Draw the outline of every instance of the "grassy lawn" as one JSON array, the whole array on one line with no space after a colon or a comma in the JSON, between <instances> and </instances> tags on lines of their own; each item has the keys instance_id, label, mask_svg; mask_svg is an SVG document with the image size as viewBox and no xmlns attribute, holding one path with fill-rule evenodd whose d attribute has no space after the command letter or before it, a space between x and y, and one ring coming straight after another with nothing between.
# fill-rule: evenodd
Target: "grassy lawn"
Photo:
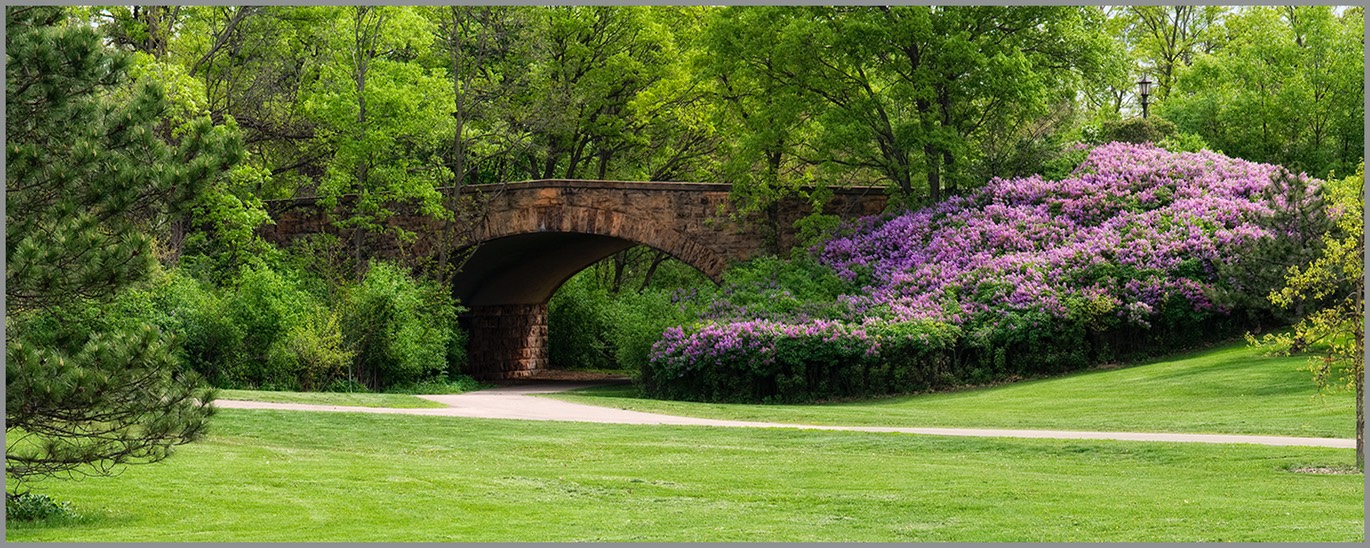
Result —
<instances>
[{"instance_id":1,"label":"grassy lawn","mask_svg":"<svg viewBox=\"0 0 1370 548\"><path fill-rule=\"evenodd\" d=\"M816 424L947 427L973 427L1289 435L1315 437L1354 438L1354 393L1342 392L1319 397L1309 372L1299 369L1307 362L1305 357L1269 358L1237 342L1126 368L1090 371L1067 376L964 391L845 403L794 406L711 404L640 399L632 387L595 388L546 396L581 403L679 415L727 419Z\"/></svg>"},{"instance_id":2,"label":"grassy lawn","mask_svg":"<svg viewBox=\"0 0 1370 548\"><path fill-rule=\"evenodd\" d=\"M129 467L120 477L44 482L34 490L73 503L81 518L41 523L8 522L6 541L1098 541L1357 541L1363 539L1363 476L1295 474L1289 468L1311 464L1346 464L1353 458L1352 450L1264 446L961 438L893 434L477 420L435 417L225 409L215 417L208 440L185 447L162 464Z\"/></svg>"},{"instance_id":3,"label":"grassy lawn","mask_svg":"<svg viewBox=\"0 0 1370 548\"><path fill-rule=\"evenodd\" d=\"M223 389L219 391L219 399L282 403L293 403L340 406L407 408L441 408L443 404L406 394L322 392L294 392Z\"/></svg>"}]
</instances>

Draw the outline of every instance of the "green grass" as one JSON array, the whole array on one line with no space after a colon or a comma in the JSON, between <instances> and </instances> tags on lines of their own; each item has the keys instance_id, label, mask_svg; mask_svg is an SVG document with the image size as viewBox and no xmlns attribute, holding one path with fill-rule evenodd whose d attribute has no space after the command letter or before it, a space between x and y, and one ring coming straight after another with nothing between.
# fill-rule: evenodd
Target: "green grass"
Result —
<instances>
[{"instance_id":1,"label":"green grass","mask_svg":"<svg viewBox=\"0 0 1370 548\"><path fill-rule=\"evenodd\" d=\"M1050 429L1161 432L1254 434L1354 438L1354 393L1344 391L1319 397L1309 372L1300 369L1307 363L1305 357L1269 358L1240 343L1228 343L1214 348L1177 355L1147 364L1117 369L1089 371L1068 376L1009 384L988 388L845 403L793 406L716 404L639 399L633 387L603 387L546 396L581 403L668 414L725 419L812 424Z\"/></svg>"},{"instance_id":2,"label":"green grass","mask_svg":"<svg viewBox=\"0 0 1370 548\"><path fill-rule=\"evenodd\" d=\"M219 399L281 403L293 403L342 406L408 408L441 408L445 405L411 395L381 393L305 392L294 392L224 389L219 391Z\"/></svg>"},{"instance_id":3,"label":"green grass","mask_svg":"<svg viewBox=\"0 0 1370 548\"><path fill-rule=\"evenodd\" d=\"M1347 464L1354 457L1350 449L1085 441L992 439L770 429L605 425L411 416L226 409L213 419L211 435L161 463L129 467L118 477L41 483L34 490L71 502L81 518L38 523L8 522L6 541L1180 541L1360 541L1363 537L1363 475L1305 475L1288 470L1306 464Z\"/></svg>"}]
</instances>

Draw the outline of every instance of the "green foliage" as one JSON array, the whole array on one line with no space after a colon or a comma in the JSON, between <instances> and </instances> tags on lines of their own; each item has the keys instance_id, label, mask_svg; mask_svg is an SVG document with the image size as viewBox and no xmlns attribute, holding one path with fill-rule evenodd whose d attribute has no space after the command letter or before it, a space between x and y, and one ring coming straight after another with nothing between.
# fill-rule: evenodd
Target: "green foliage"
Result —
<instances>
[{"instance_id":1,"label":"green foliage","mask_svg":"<svg viewBox=\"0 0 1370 548\"><path fill-rule=\"evenodd\" d=\"M166 104L161 88L149 82L137 87L116 103L107 96L124 85L128 59L105 51L90 28L64 25L62 11L36 7L16 7L6 12L15 29L7 38L7 120L6 208L11 213L6 224L7 268L7 307L32 308L112 294L117 288L143 279L155 260L151 239L139 226L164 214L183 211L206 184L220 176L241 158L241 144L231 130L202 118L187 126L174 144L162 141L155 130Z\"/></svg>"},{"instance_id":2,"label":"green foliage","mask_svg":"<svg viewBox=\"0 0 1370 548\"><path fill-rule=\"evenodd\" d=\"M1094 141L1097 145L1110 142L1124 142L1137 144L1156 143L1172 136L1177 132L1175 124L1162 118L1153 116L1146 118L1132 118L1105 121L1101 126Z\"/></svg>"},{"instance_id":3,"label":"green foliage","mask_svg":"<svg viewBox=\"0 0 1370 548\"><path fill-rule=\"evenodd\" d=\"M1321 252L1310 260L1289 268L1285 276L1285 286L1269 293L1269 300L1277 306L1290 307L1302 302L1314 303L1311 310L1304 312L1289 333L1267 334L1259 342L1248 334L1248 340L1277 352L1313 352L1309 367L1319 388L1327 389L1350 389L1355 391L1357 404L1357 463L1363 466L1364 458L1364 262L1365 252L1363 216L1364 168L1363 163L1354 175L1328 184L1331 207L1337 228L1322 237Z\"/></svg>"},{"instance_id":4,"label":"green foliage","mask_svg":"<svg viewBox=\"0 0 1370 548\"><path fill-rule=\"evenodd\" d=\"M687 293L698 293L700 284L708 284L690 267L674 261L660 266L649 286L637 291L628 290L612 293L601 284L592 268L574 276L561 287L549 302L549 354L554 367L573 369L635 369L647 362L652 346L666 328L694 320L696 312L682 296Z\"/></svg>"},{"instance_id":5,"label":"green foliage","mask_svg":"<svg viewBox=\"0 0 1370 548\"><path fill-rule=\"evenodd\" d=\"M343 375L348 369L356 352L348 348L343 340L338 314L332 311L321 311L305 318L291 327L282 340L273 345L269 351L268 363L281 363L284 369L292 372L300 390L317 390Z\"/></svg>"},{"instance_id":6,"label":"green foliage","mask_svg":"<svg viewBox=\"0 0 1370 548\"><path fill-rule=\"evenodd\" d=\"M548 351L551 364L555 367L570 369L615 369L615 352L611 335L612 321L608 308L611 297L608 291L598 287L592 271L582 271L563 284L548 302Z\"/></svg>"},{"instance_id":7,"label":"green foliage","mask_svg":"<svg viewBox=\"0 0 1370 548\"><path fill-rule=\"evenodd\" d=\"M1303 313L1308 298L1300 296L1284 305L1270 301L1268 295L1285 287L1288 266L1306 264L1320 254L1324 246L1324 236L1335 228L1333 212L1328 210L1327 193L1341 183L1336 181L1320 184L1285 172L1271 181L1271 186L1263 192L1261 198L1274 206L1271 213L1259 223L1278 237L1256 240L1246 245L1231 264L1218 265L1218 274L1226 282L1215 287L1213 297L1216 302L1244 311L1258 322L1289 323Z\"/></svg>"},{"instance_id":8,"label":"green foliage","mask_svg":"<svg viewBox=\"0 0 1370 548\"><path fill-rule=\"evenodd\" d=\"M1363 158L1364 108L1363 8L1351 7L1336 15L1331 6L1256 6L1233 11L1220 20L1220 46L1193 57L1192 66L1177 70L1173 90L1155 108L1186 132L1193 133L1228 154L1260 162L1275 163L1319 177L1330 177L1331 173L1350 173Z\"/></svg>"},{"instance_id":9,"label":"green foliage","mask_svg":"<svg viewBox=\"0 0 1370 548\"><path fill-rule=\"evenodd\" d=\"M6 6L6 40L6 473L12 490L31 480L62 474L109 475L126 463L162 461L178 446L201 438L207 426L213 397L195 375L178 371L170 339L154 326L100 310L102 306L151 276L156 266L150 228L187 209L199 192L242 158L242 145L232 128L213 125L206 116L184 123L169 139L159 129L168 110L164 89L150 82L127 87L128 58L106 49L91 27L68 23L63 9L50 7ZM83 321L67 321L65 311L80 310Z\"/></svg>"},{"instance_id":10,"label":"green foliage","mask_svg":"<svg viewBox=\"0 0 1370 548\"><path fill-rule=\"evenodd\" d=\"M611 322L609 334L612 341L614 365L620 369L636 370L648 362L653 344L657 342L666 329L689 322L695 317L689 304L678 297L683 289L672 290L657 288L635 293L622 294L610 302L606 312Z\"/></svg>"},{"instance_id":11,"label":"green foliage","mask_svg":"<svg viewBox=\"0 0 1370 548\"><path fill-rule=\"evenodd\" d=\"M5 508L5 517L7 521L39 521L62 517L76 517L69 501L57 502L45 494L27 493L13 494L6 493Z\"/></svg>"},{"instance_id":12,"label":"green foliage","mask_svg":"<svg viewBox=\"0 0 1370 548\"><path fill-rule=\"evenodd\" d=\"M460 311L450 293L432 282L416 280L395 265L383 262L372 262L364 280L348 289L342 320L342 334L356 353L350 377L378 391L392 386L419 382L450 373L449 356L457 352L454 344L457 316Z\"/></svg>"},{"instance_id":13,"label":"green foliage","mask_svg":"<svg viewBox=\"0 0 1370 548\"><path fill-rule=\"evenodd\" d=\"M245 386L286 389L294 389L299 387L302 364L301 357L292 350L291 336L308 336L309 324L326 324L327 320L310 322L312 318L327 314L323 303L300 287L290 274L267 268L246 268L238 278L232 296L227 299L225 314L243 335L242 343L247 367L240 381Z\"/></svg>"},{"instance_id":14,"label":"green foliage","mask_svg":"<svg viewBox=\"0 0 1370 548\"><path fill-rule=\"evenodd\" d=\"M731 303L745 309L746 313L758 317L781 317L818 318L835 317L845 306L838 303L837 296L856 290L856 286L841 279L832 269L821 264L810 254L787 259L770 256L764 256L730 267L724 274L724 281L717 293Z\"/></svg>"},{"instance_id":15,"label":"green foliage","mask_svg":"<svg viewBox=\"0 0 1370 548\"><path fill-rule=\"evenodd\" d=\"M141 297L136 306L124 303L133 297L115 301L124 317L135 315L177 335L176 355L183 368L196 371L219 387L291 390L368 391L441 381L451 374L457 384L470 381L456 374L465 363L466 334L455 325L458 311L448 292L440 290L435 283L417 280L394 265L377 262L362 283L326 281L319 273L300 267L301 257L287 253L278 266L244 267L228 286L218 287L176 270L143 292L130 292Z\"/></svg>"},{"instance_id":16,"label":"green foliage","mask_svg":"<svg viewBox=\"0 0 1370 548\"><path fill-rule=\"evenodd\" d=\"M163 329L178 335L178 356L183 365L205 377L213 386L228 387L243 385L247 376L246 370L250 359L244 345L245 331L228 313L233 296L232 292L220 291L184 273L172 273L165 284L159 287L157 299L160 309L165 311L168 317Z\"/></svg>"},{"instance_id":17,"label":"green foliage","mask_svg":"<svg viewBox=\"0 0 1370 548\"><path fill-rule=\"evenodd\" d=\"M138 330L83 333L80 326L57 326L52 336L65 344L36 344L27 339L33 328L11 314L6 349L6 419L7 435L6 470L14 488L33 478L72 473L108 475L123 464L160 461L170 455L173 446L194 441L204 434L212 408L213 392L202 388L196 376L179 372L166 336L147 324Z\"/></svg>"},{"instance_id":18,"label":"green foliage","mask_svg":"<svg viewBox=\"0 0 1370 548\"><path fill-rule=\"evenodd\" d=\"M1221 154L1222 150L1216 150L1210 147L1206 140L1197 134L1178 131L1171 135L1164 137L1155 143L1159 147L1172 152L1198 152L1204 150L1210 150Z\"/></svg>"},{"instance_id":19,"label":"green foliage","mask_svg":"<svg viewBox=\"0 0 1370 548\"><path fill-rule=\"evenodd\" d=\"M1081 165L1088 156L1091 147L1081 143L1073 143L1063 148L1059 153L1044 163L1041 175L1048 180L1059 181L1072 175Z\"/></svg>"},{"instance_id":20,"label":"green foliage","mask_svg":"<svg viewBox=\"0 0 1370 548\"><path fill-rule=\"evenodd\" d=\"M797 403L907 393L950 385L961 379L953 366L960 328L935 322L886 323L874 322L858 326L836 325L818 329L762 325L739 334L724 335L712 341L719 349L707 351L708 356L695 359L676 357L650 360L641 368L640 383L643 394L648 397L691 401L728 402Z\"/></svg>"},{"instance_id":21,"label":"green foliage","mask_svg":"<svg viewBox=\"0 0 1370 548\"><path fill-rule=\"evenodd\" d=\"M714 56L737 56L746 86L798 98L799 108L777 101L758 102L753 109L766 115L753 126L777 122L775 133L759 143L761 152L775 155L794 150L835 178L843 176L887 181L905 196L915 195L915 183L925 183L927 190L916 193L921 199L940 200L942 189L961 189L986 132L1003 128L1019 129L1030 125L1056 104L1073 99L1062 94L1096 71L1107 40L1090 28L1102 20L1102 11L1076 8L955 6L949 7L903 6L895 7L734 7L723 11L710 39L706 41ZM815 130L797 144L802 113L808 113ZM772 173L784 162L770 161Z\"/></svg>"}]
</instances>

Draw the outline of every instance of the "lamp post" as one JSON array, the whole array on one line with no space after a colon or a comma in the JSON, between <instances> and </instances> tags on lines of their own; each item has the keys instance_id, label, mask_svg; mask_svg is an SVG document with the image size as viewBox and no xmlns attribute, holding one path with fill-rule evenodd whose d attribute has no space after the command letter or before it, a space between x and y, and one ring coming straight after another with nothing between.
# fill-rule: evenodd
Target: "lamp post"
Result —
<instances>
[{"instance_id":1,"label":"lamp post","mask_svg":"<svg viewBox=\"0 0 1370 548\"><path fill-rule=\"evenodd\" d=\"M1144 74L1141 80L1137 81L1142 109L1142 117L1145 119L1148 115L1149 96L1152 83L1147 77L1148 76Z\"/></svg>"}]
</instances>

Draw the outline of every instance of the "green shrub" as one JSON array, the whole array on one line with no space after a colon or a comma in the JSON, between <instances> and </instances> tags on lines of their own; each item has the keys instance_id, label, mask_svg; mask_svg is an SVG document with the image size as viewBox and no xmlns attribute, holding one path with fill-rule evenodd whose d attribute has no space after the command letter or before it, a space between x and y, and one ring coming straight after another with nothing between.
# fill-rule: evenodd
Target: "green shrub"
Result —
<instances>
[{"instance_id":1,"label":"green shrub","mask_svg":"<svg viewBox=\"0 0 1370 548\"><path fill-rule=\"evenodd\" d=\"M843 280L830 268L820 264L810 255L786 260L771 256L764 256L731 267L725 272L722 286L715 291L703 291L701 296L713 297L706 300L716 302L722 307L701 311L702 317L711 318L723 315L741 318L766 318L802 321L811 318L827 318L840 317L845 309L837 300L840 295L858 290L858 286Z\"/></svg>"},{"instance_id":2,"label":"green shrub","mask_svg":"<svg viewBox=\"0 0 1370 548\"><path fill-rule=\"evenodd\" d=\"M33 521L44 520L59 517L76 517L70 506L70 502L63 502L59 503L44 494L27 493L15 494L6 493L5 517L7 521Z\"/></svg>"},{"instance_id":3,"label":"green shrub","mask_svg":"<svg viewBox=\"0 0 1370 548\"><path fill-rule=\"evenodd\" d=\"M1211 150L1209 144L1200 136L1194 133L1179 132L1165 137L1156 142L1156 145L1171 152L1199 152L1203 150ZM1214 152L1222 153L1215 150Z\"/></svg>"},{"instance_id":4,"label":"green shrub","mask_svg":"<svg viewBox=\"0 0 1370 548\"><path fill-rule=\"evenodd\" d=\"M284 338L273 345L273 350L284 354L283 358L292 362L294 375L300 390L318 390L345 376L356 352L347 348L343 340L338 313L320 308L317 313L292 326Z\"/></svg>"},{"instance_id":5,"label":"green shrub","mask_svg":"<svg viewBox=\"0 0 1370 548\"><path fill-rule=\"evenodd\" d=\"M1152 116L1147 118L1130 118L1118 120L1110 120L1103 122L1094 141L1097 145L1112 142L1121 142L1139 144L1158 142L1177 133L1177 128L1174 123L1159 117Z\"/></svg>"},{"instance_id":6,"label":"green shrub","mask_svg":"<svg viewBox=\"0 0 1370 548\"><path fill-rule=\"evenodd\" d=\"M362 282L347 289L345 310L342 315L342 332L355 354L352 373L354 379L375 390L383 390L391 386L418 382L445 374L450 370L449 358L462 357L453 347L454 339L458 338L456 323L459 309L450 293L432 282L416 280L400 268L387 262L374 261Z\"/></svg>"},{"instance_id":7,"label":"green shrub","mask_svg":"<svg viewBox=\"0 0 1370 548\"><path fill-rule=\"evenodd\" d=\"M242 332L243 360L236 369L245 386L264 389L299 390L302 364L291 348L288 339L292 332L310 329L303 326L313 318L328 314L322 301L299 286L297 273L283 272L267 267L244 268L237 281L236 289L225 308L225 315Z\"/></svg>"},{"instance_id":8,"label":"green shrub","mask_svg":"<svg viewBox=\"0 0 1370 548\"><path fill-rule=\"evenodd\" d=\"M673 298L677 292L658 289L649 289L640 293L628 292L609 302L606 311L610 319L608 336L612 346L614 365L621 369L638 369L647 363L650 358L652 345L661 338L662 333L669 327L685 324L693 320L694 316L678 298Z\"/></svg>"},{"instance_id":9,"label":"green shrub","mask_svg":"<svg viewBox=\"0 0 1370 548\"><path fill-rule=\"evenodd\" d=\"M548 344L549 360L553 366L568 369L611 369L616 367L614 345L611 339L613 324L608 306L612 297L608 291L596 286L593 271L588 269L573 276L550 299L548 307Z\"/></svg>"}]
</instances>

